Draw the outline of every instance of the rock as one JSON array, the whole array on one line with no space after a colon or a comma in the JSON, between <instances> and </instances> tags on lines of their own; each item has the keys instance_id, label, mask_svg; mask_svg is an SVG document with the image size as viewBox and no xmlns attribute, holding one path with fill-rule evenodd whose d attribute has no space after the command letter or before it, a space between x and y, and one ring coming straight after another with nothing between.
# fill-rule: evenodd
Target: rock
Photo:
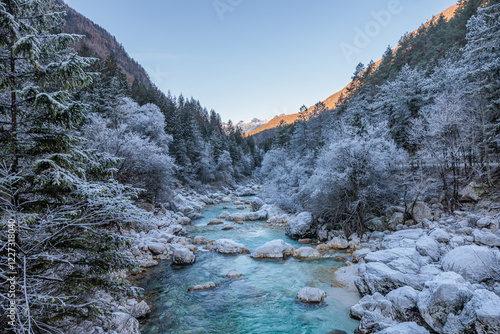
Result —
<instances>
[{"instance_id":1,"label":"rock","mask_svg":"<svg viewBox=\"0 0 500 334\"><path fill-rule=\"evenodd\" d=\"M420 255L425 256L429 256L434 262L439 261L439 260L441 253L439 245L435 239L429 236L423 236L416 241L416 249L419 253Z\"/></svg>"},{"instance_id":2,"label":"rock","mask_svg":"<svg viewBox=\"0 0 500 334\"><path fill-rule=\"evenodd\" d=\"M140 302L133 305L129 308L129 313L135 318L141 318L146 316L151 313L151 310L148 304L144 300Z\"/></svg>"},{"instance_id":3,"label":"rock","mask_svg":"<svg viewBox=\"0 0 500 334\"><path fill-rule=\"evenodd\" d=\"M447 243L449 242L451 238L448 232L447 232L443 229L439 228L434 230L430 233L430 237L441 243Z\"/></svg>"},{"instance_id":4,"label":"rock","mask_svg":"<svg viewBox=\"0 0 500 334\"><path fill-rule=\"evenodd\" d=\"M486 230L480 231L482 230L474 230L473 234L475 243L480 245L484 245L492 247L500 247L500 237Z\"/></svg>"},{"instance_id":5,"label":"rock","mask_svg":"<svg viewBox=\"0 0 500 334\"><path fill-rule=\"evenodd\" d=\"M214 219L210 221L207 225L207 226L220 225L224 224L224 221L223 221L219 219Z\"/></svg>"},{"instance_id":6,"label":"rock","mask_svg":"<svg viewBox=\"0 0 500 334\"><path fill-rule=\"evenodd\" d=\"M339 267L334 273L334 277L336 282L345 289L349 291L358 292L354 282L359 279L358 270L359 269L358 265L354 264L354 265Z\"/></svg>"},{"instance_id":7,"label":"rock","mask_svg":"<svg viewBox=\"0 0 500 334\"><path fill-rule=\"evenodd\" d=\"M346 249L349 247L349 243L347 240L347 239L340 237L335 237L326 243L326 247L329 249Z\"/></svg>"},{"instance_id":8,"label":"rock","mask_svg":"<svg viewBox=\"0 0 500 334\"><path fill-rule=\"evenodd\" d=\"M352 254L352 262L355 263L362 261L363 261L366 255L372 252L369 248L365 248L357 250Z\"/></svg>"},{"instance_id":9,"label":"rock","mask_svg":"<svg viewBox=\"0 0 500 334\"><path fill-rule=\"evenodd\" d=\"M456 273L452 272L444 272L435 277L434 279L425 283L425 288L419 293L417 305L421 315L428 325L434 330L440 333L445 325L450 314L456 315L460 313L465 305L472 297L471 285L465 281L463 277Z\"/></svg>"},{"instance_id":10,"label":"rock","mask_svg":"<svg viewBox=\"0 0 500 334\"><path fill-rule=\"evenodd\" d=\"M407 230L403 230L395 232L385 237L381 243L381 249L388 249L400 247L414 247L416 242L423 234L423 229L409 229Z\"/></svg>"},{"instance_id":11,"label":"rock","mask_svg":"<svg viewBox=\"0 0 500 334\"><path fill-rule=\"evenodd\" d=\"M198 236L194 237L194 238L192 242L195 245L206 245L208 243L205 237L201 236Z\"/></svg>"},{"instance_id":12,"label":"rock","mask_svg":"<svg viewBox=\"0 0 500 334\"><path fill-rule=\"evenodd\" d=\"M251 188L247 187L246 188L240 189L236 191L238 196L254 196L256 195L256 191Z\"/></svg>"},{"instance_id":13,"label":"rock","mask_svg":"<svg viewBox=\"0 0 500 334\"><path fill-rule=\"evenodd\" d=\"M297 295L297 299L305 303L320 303L326 297L326 293L322 290L317 288L306 287L301 289L300 289Z\"/></svg>"},{"instance_id":14,"label":"rock","mask_svg":"<svg viewBox=\"0 0 500 334\"><path fill-rule=\"evenodd\" d=\"M242 244L229 239L220 239L215 241L213 248L213 250L219 253L226 254L246 254L250 253L248 249Z\"/></svg>"},{"instance_id":15,"label":"rock","mask_svg":"<svg viewBox=\"0 0 500 334\"><path fill-rule=\"evenodd\" d=\"M226 275L225 277L230 278L235 278L243 276L243 274L242 274L236 270L230 270Z\"/></svg>"},{"instance_id":16,"label":"rock","mask_svg":"<svg viewBox=\"0 0 500 334\"><path fill-rule=\"evenodd\" d=\"M217 285L213 282L209 282L205 283L193 286L188 289L188 291L195 291L213 289L217 287Z\"/></svg>"},{"instance_id":17,"label":"rock","mask_svg":"<svg viewBox=\"0 0 500 334\"><path fill-rule=\"evenodd\" d=\"M263 207L265 203L259 198L257 197L251 201L251 209L253 212L257 212L258 211Z\"/></svg>"},{"instance_id":18,"label":"rock","mask_svg":"<svg viewBox=\"0 0 500 334\"><path fill-rule=\"evenodd\" d=\"M174 252L172 256L172 263L177 265L181 265L192 264L195 262L195 255L189 249L185 248L177 248Z\"/></svg>"},{"instance_id":19,"label":"rock","mask_svg":"<svg viewBox=\"0 0 500 334\"><path fill-rule=\"evenodd\" d=\"M488 217L483 217L479 219L478 219L476 223L477 227L481 229L490 227L493 223L492 219Z\"/></svg>"},{"instance_id":20,"label":"rock","mask_svg":"<svg viewBox=\"0 0 500 334\"><path fill-rule=\"evenodd\" d=\"M220 219L224 219L227 218L230 214L229 212L225 211L224 211L216 218Z\"/></svg>"},{"instance_id":21,"label":"rock","mask_svg":"<svg viewBox=\"0 0 500 334\"><path fill-rule=\"evenodd\" d=\"M387 225L389 230L396 230L396 227L399 225L404 223L404 213L402 212L396 212L394 213L393 213L389 220Z\"/></svg>"},{"instance_id":22,"label":"rock","mask_svg":"<svg viewBox=\"0 0 500 334\"><path fill-rule=\"evenodd\" d=\"M348 333L342 330L334 330L328 333L329 334L348 334Z\"/></svg>"},{"instance_id":23,"label":"rock","mask_svg":"<svg viewBox=\"0 0 500 334\"><path fill-rule=\"evenodd\" d=\"M313 223L313 217L311 213L307 212L303 212L287 222L285 229L285 234L291 238L296 239L311 238L315 236L316 230Z\"/></svg>"},{"instance_id":24,"label":"rock","mask_svg":"<svg viewBox=\"0 0 500 334\"><path fill-rule=\"evenodd\" d=\"M441 262L443 270L456 272L472 283L479 283L489 279L500 281L500 252L496 249L490 249L484 246L471 245L469 246L463 246L453 249L442 258Z\"/></svg>"},{"instance_id":25,"label":"rock","mask_svg":"<svg viewBox=\"0 0 500 334\"><path fill-rule=\"evenodd\" d=\"M281 239L270 241L259 247L252 252L252 257L257 258L282 258L291 254L294 249L290 244L286 243Z\"/></svg>"},{"instance_id":26,"label":"rock","mask_svg":"<svg viewBox=\"0 0 500 334\"><path fill-rule=\"evenodd\" d=\"M413 208L412 217L417 223L420 223L424 221L424 219L431 220L433 218L431 209L424 203L422 202L416 202Z\"/></svg>"},{"instance_id":27,"label":"rock","mask_svg":"<svg viewBox=\"0 0 500 334\"><path fill-rule=\"evenodd\" d=\"M302 248L294 249L292 252L292 257L297 258L306 259L310 259L321 258L322 256L317 250L310 247L300 247Z\"/></svg>"},{"instance_id":28,"label":"rock","mask_svg":"<svg viewBox=\"0 0 500 334\"><path fill-rule=\"evenodd\" d=\"M405 286L389 292L385 297L392 303L394 311L395 318L397 321L401 321L416 320L420 318L417 307L418 296L418 292L414 289L408 286Z\"/></svg>"},{"instance_id":29,"label":"rock","mask_svg":"<svg viewBox=\"0 0 500 334\"><path fill-rule=\"evenodd\" d=\"M388 228L388 223L386 219L382 217L379 217L368 220L366 223L365 221L365 227L371 231L386 231Z\"/></svg>"},{"instance_id":30,"label":"rock","mask_svg":"<svg viewBox=\"0 0 500 334\"><path fill-rule=\"evenodd\" d=\"M231 226L225 226L220 229L224 231L228 230L231 230L235 227Z\"/></svg>"},{"instance_id":31,"label":"rock","mask_svg":"<svg viewBox=\"0 0 500 334\"><path fill-rule=\"evenodd\" d=\"M308 244L312 243L312 239L308 238L303 238L305 239L300 239L299 238L298 243L304 244Z\"/></svg>"},{"instance_id":32,"label":"rock","mask_svg":"<svg viewBox=\"0 0 500 334\"><path fill-rule=\"evenodd\" d=\"M223 203L228 203L232 202L232 201L231 197L226 196L226 198L225 196L222 200Z\"/></svg>"},{"instance_id":33,"label":"rock","mask_svg":"<svg viewBox=\"0 0 500 334\"><path fill-rule=\"evenodd\" d=\"M402 248L398 247L398 248L387 249L369 253L365 257L365 262L377 262L388 263L402 258L403 257L408 259L415 263L420 264L423 259L419 253L415 249L411 248Z\"/></svg>"},{"instance_id":34,"label":"rock","mask_svg":"<svg viewBox=\"0 0 500 334\"><path fill-rule=\"evenodd\" d=\"M345 257L341 256L335 256L334 259L335 261L340 262L346 262L347 260Z\"/></svg>"},{"instance_id":35,"label":"rock","mask_svg":"<svg viewBox=\"0 0 500 334\"><path fill-rule=\"evenodd\" d=\"M184 226L188 225L192 225L192 220L188 217L179 217L176 222L179 224Z\"/></svg>"},{"instance_id":36,"label":"rock","mask_svg":"<svg viewBox=\"0 0 500 334\"><path fill-rule=\"evenodd\" d=\"M110 330L113 330L120 334L140 334L139 327L139 321L129 314L122 312L113 312L110 321Z\"/></svg>"},{"instance_id":37,"label":"rock","mask_svg":"<svg viewBox=\"0 0 500 334\"><path fill-rule=\"evenodd\" d=\"M480 199L480 197L484 191L485 190L481 190L481 188L477 183L473 182L470 182L466 187L461 190L460 189L459 196L460 200L466 202L478 202Z\"/></svg>"},{"instance_id":38,"label":"rock","mask_svg":"<svg viewBox=\"0 0 500 334\"><path fill-rule=\"evenodd\" d=\"M351 307L350 312L351 318L361 320L359 325L358 332L363 333L374 333L397 324L394 318L392 303L389 301L379 293L365 296L355 305Z\"/></svg>"},{"instance_id":39,"label":"rock","mask_svg":"<svg viewBox=\"0 0 500 334\"><path fill-rule=\"evenodd\" d=\"M156 242L152 242L148 244L148 248L151 252L153 255L157 255L162 254L167 250L167 246L164 244Z\"/></svg>"},{"instance_id":40,"label":"rock","mask_svg":"<svg viewBox=\"0 0 500 334\"><path fill-rule=\"evenodd\" d=\"M429 334L429 331L427 330L423 327L414 322L403 322L394 326L386 328L381 331L377 332L377 334Z\"/></svg>"},{"instance_id":41,"label":"rock","mask_svg":"<svg viewBox=\"0 0 500 334\"><path fill-rule=\"evenodd\" d=\"M490 291L483 289L474 291L472 299L466 304L463 310L457 319L460 322L453 322L448 321L443 329L448 333L457 333L461 332L472 333L500 333L500 297Z\"/></svg>"}]
</instances>

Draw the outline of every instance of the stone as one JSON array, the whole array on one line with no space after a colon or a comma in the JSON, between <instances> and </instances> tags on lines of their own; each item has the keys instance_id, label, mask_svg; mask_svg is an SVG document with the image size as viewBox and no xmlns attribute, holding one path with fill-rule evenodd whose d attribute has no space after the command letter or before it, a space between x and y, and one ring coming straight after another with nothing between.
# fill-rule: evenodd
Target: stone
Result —
<instances>
[{"instance_id":1,"label":"stone","mask_svg":"<svg viewBox=\"0 0 500 334\"><path fill-rule=\"evenodd\" d=\"M335 261L340 262L346 262L347 260L345 257L341 256L335 256L334 259Z\"/></svg>"},{"instance_id":2,"label":"stone","mask_svg":"<svg viewBox=\"0 0 500 334\"><path fill-rule=\"evenodd\" d=\"M392 230L394 231L398 225L403 224L405 220L404 217L405 217L403 212L396 212L394 213L393 213L389 220L387 225L388 229Z\"/></svg>"},{"instance_id":3,"label":"stone","mask_svg":"<svg viewBox=\"0 0 500 334\"><path fill-rule=\"evenodd\" d=\"M305 303L321 303L322 301L326 296L326 292L322 290L317 288L306 287L301 289L300 289L297 295L297 299Z\"/></svg>"},{"instance_id":4,"label":"stone","mask_svg":"<svg viewBox=\"0 0 500 334\"><path fill-rule=\"evenodd\" d=\"M500 247L500 237L486 230L474 230L473 233L475 243L480 245L484 245L492 247Z\"/></svg>"},{"instance_id":5,"label":"stone","mask_svg":"<svg viewBox=\"0 0 500 334\"><path fill-rule=\"evenodd\" d=\"M408 286L405 286L389 292L385 297L392 303L396 321L408 321L408 319L418 319L419 317L417 306L418 296L418 292L414 289Z\"/></svg>"},{"instance_id":6,"label":"stone","mask_svg":"<svg viewBox=\"0 0 500 334\"><path fill-rule=\"evenodd\" d=\"M291 245L285 242L281 238L276 240L270 241L261 246L254 250L252 254L252 258L283 258L292 254L292 251L295 249Z\"/></svg>"},{"instance_id":7,"label":"stone","mask_svg":"<svg viewBox=\"0 0 500 334\"><path fill-rule=\"evenodd\" d=\"M310 247L301 247L292 251L292 257L296 258L307 259L313 259L320 258L323 256L317 250Z\"/></svg>"},{"instance_id":8,"label":"stone","mask_svg":"<svg viewBox=\"0 0 500 334\"><path fill-rule=\"evenodd\" d=\"M355 263L362 261L363 261L367 254L371 253L372 251L368 248L365 248L357 250L356 251L352 253L352 262Z\"/></svg>"},{"instance_id":9,"label":"stone","mask_svg":"<svg viewBox=\"0 0 500 334\"><path fill-rule=\"evenodd\" d=\"M433 218L431 209L423 202L416 202L414 206L413 207L412 218L418 223L422 223L425 219L430 220Z\"/></svg>"},{"instance_id":10,"label":"stone","mask_svg":"<svg viewBox=\"0 0 500 334\"><path fill-rule=\"evenodd\" d=\"M228 230L231 230L235 227L231 226L225 226L220 229L224 231Z\"/></svg>"},{"instance_id":11,"label":"stone","mask_svg":"<svg viewBox=\"0 0 500 334\"><path fill-rule=\"evenodd\" d=\"M296 239L311 238L315 236L316 230L314 225L313 218L312 214L308 212L303 212L298 215L289 221L288 222L285 227L285 234L291 238Z\"/></svg>"},{"instance_id":12,"label":"stone","mask_svg":"<svg viewBox=\"0 0 500 334\"><path fill-rule=\"evenodd\" d=\"M334 330L328 333L329 334L348 334L348 333L342 330Z\"/></svg>"},{"instance_id":13,"label":"stone","mask_svg":"<svg viewBox=\"0 0 500 334\"><path fill-rule=\"evenodd\" d=\"M150 242L152 243L148 243L148 248L151 252L153 255L157 255L162 254L167 250L167 246L164 244L156 242Z\"/></svg>"},{"instance_id":14,"label":"stone","mask_svg":"<svg viewBox=\"0 0 500 334\"><path fill-rule=\"evenodd\" d=\"M225 277L228 278L235 278L243 276L244 275L236 270L230 270L226 275Z\"/></svg>"},{"instance_id":15,"label":"stone","mask_svg":"<svg viewBox=\"0 0 500 334\"><path fill-rule=\"evenodd\" d=\"M129 308L129 313L135 318L141 318L146 316L151 313L151 310L148 304L144 300L140 302L133 305Z\"/></svg>"},{"instance_id":16,"label":"stone","mask_svg":"<svg viewBox=\"0 0 500 334\"><path fill-rule=\"evenodd\" d=\"M380 247L383 249L388 249L400 247L415 247L416 242L423 234L423 229L417 228L419 229L413 229L401 230L393 233L386 236L381 243Z\"/></svg>"},{"instance_id":17,"label":"stone","mask_svg":"<svg viewBox=\"0 0 500 334\"><path fill-rule=\"evenodd\" d=\"M140 334L139 327L139 321L129 314L122 312L113 312L111 316L109 329L115 331L120 334Z\"/></svg>"},{"instance_id":18,"label":"stone","mask_svg":"<svg viewBox=\"0 0 500 334\"><path fill-rule=\"evenodd\" d=\"M195 245L206 245L208 243L205 237L201 236L198 236L194 237L194 238L192 242Z\"/></svg>"},{"instance_id":19,"label":"stone","mask_svg":"<svg viewBox=\"0 0 500 334\"><path fill-rule=\"evenodd\" d=\"M352 319L360 320L358 331L361 333L373 333L378 332L386 328L393 326L397 323L394 318L392 303L379 293L375 293L371 295L364 296L358 303L351 307L350 311L350 315Z\"/></svg>"},{"instance_id":20,"label":"stone","mask_svg":"<svg viewBox=\"0 0 500 334\"><path fill-rule=\"evenodd\" d=\"M448 243L451 239L451 238L448 232L441 228L439 228L432 231L429 236L434 239L438 242L443 243Z\"/></svg>"},{"instance_id":21,"label":"stone","mask_svg":"<svg viewBox=\"0 0 500 334\"><path fill-rule=\"evenodd\" d=\"M246 254L250 253L248 249L242 244L229 239L219 239L214 242L213 249L215 251L222 254Z\"/></svg>"},{"instance_id":22,"label":"stone","mask_svg":"<svg viewBox=\"0 0 500 334\"><path fill-rule=\"evenodd\" d=\"M431 280L425 283L424 289L419 293L417 305L420 313L427 324L434 330L440 333L445 325L450 314L456 315L460 313L465 305L472 297L471 284L465 281L463 277L456 273L452 272L444 272L435 277Z\"/></svg>"},{"instance_id":23,"label":"stone","mask_svg":"<svg viewBox=\"0 0 500 334\"><path fill-rule=\"evenodd\" d=\"M192 220L188 217L180 217L175 221L179 224L184 226L191 225L192 225Z\"/></svg>"},{"instance_id":24,"label":"stone","mask_svg":"<svg viewBox=\"0 0 500 334\"><path fill-rule=\"evenodd\" d=\"M483 217L479 219L478 219L476 223L477 227L481 229L490 227L493 223L492 219L488 217Z\"/></svg>"},{"instance_id":25,"label":"stone","mask_svg":"<svg viewBox=\"0 0 500 334\"><path fill-rule=\"evenodd\" d=\"M365 226L368 230L373 231L386 231L388 228L388 223L386 219L382 217L376 217L365 222Z\"/></svg>"},{"instance_id":26,"label":"stone","mask_svg":"<svg viewBox=\"0 0 500 334\"><path fill-rule=\"evenodd\" d=\"M300 239L299 238L298 243L304 244L308 244L312 243L312 239L308 238L303 238L305 239Z\"/></svg>"},{"instance_id":27,"label":"stone","mask_svg":"<svg viewBox=\"0 0 500 334\"><path fill-rule=\"evenodd\" d=\"M232 202L232 201L231 197L226 196L226 198L225 196L222 200L223 203L228 203Z\"/></svg>"},{"instance_id":28,"label":"stone","mask_svg":"<svg viewBox=\"0 0 500 334\"><path fill-rule=\"evenodd\" d=\"M206 225L211 226L216 225L220 225L224 224L224 221L223 221L219 219L214 219L212 220Z\"/></svg>"},{"instance_id":29,"label":"stone","mask_svg":"<svg viewBox=\"0 0 500 334\"><path fill-rule=\"evenodd\" d=\"M217 287L216 283L212 282L208 282L206 283L200 284L193 286L188 289L188 291L196 291L205 290L214 289Z\"/></svg>"},{"instance_id":30,"label":"stone","mask_svg":"<svg viewBox=\"0 0 500 334\"><path fill-rule=\"evenodd\" d=\"M490 291L483 289L474 291L472 299L467 303L458 318L459 322L459 326L452 324L446 324L445 328L449 333L454 332L458 333L459 330L469 333L500 333L500 297Z\"/></svg>"},{"instance_id":31,"label":"stone","mask_svg":"<svg viewBox=\"0 0 500 334\"><path fill-rule=\"evenodd\" d=\"M333 237L331 240L326 243L326 247L329 249L346 249L349 247L349 243L347 240L347 239L340 237Z\"/></svg>"},{"instance_id":32,"label":"stone","mask_svg":"<svg viewBox=\"0 0 500 334\"><path fill-rule=\"evenodd\" d=\"M480 283L486 280L491 279L498 281L500 280L500 252L496 249L491 249L485 246L471 245L466 246L461 246L452 250L443 257L441 261L443 270L456 272L472 283Z\"/></svg>"},{"instance_id":33,"label":"stone","mask_svg":"<svg viewBox=\"0 0 500 334\"><path fill-rule=\"evenodd\" d=\"M484 191L480 189L482 188L476 183L474 182L471 182L464 188L459 191L459 198L461 201L468 202L477 202L481 199L480 197Z\"/></svg>"},{"instance_id":34,"label":"stone","mask_svg":"<svg viewBox=\"0 0 500 334\"><path fill-rule=\"evenodd\" d=\"M186 248L177 248L174 252L172 256L172 263L178 265L186 265L195 263L196 258L193 252Z\"/></svg>"},{"instance_id":35,"label":"stone","mask_svg":"<svg viewBox=\"0 0 500 334\"><path fill-rule=\"evenodd\" d=\"M224 219L227 218L230 214L229 212L225 211L224 211L216 218L220 219Z\"/></svg>"},{"instance_id":36,"label":"stone","mask_svg":"<svg viewBox=\"0 0 500 334\"><path fill-rule=\"evenodd\" d=\"M251 210L254 212L256 212L260 210L264 205L265 204L261 199L257 197L252 200L250 206L251 204Z\"/></svg>"},{"instance_id":37,"label":"stone","mask_svg":"<svg viewBox=\"0 0 500 334\"><path fill-rule=\"evenodd\" d=\"M377 334L429 334L429 331L423 327L418 325L416 322L403 322L394 326L386 328L381 331L377 332Z\"/></svg>"},{"instance_id":38,"label":"stone","mask_svg":"<svg viewBox=\"0 0 500 334\"><path fill-rule=\"evenodd\" d=\"M441 254L440 248L439 245L435 239L429 236L423 236L417 240L416 243L416 249L419 253L420 255L425 256L429 256L434 262L439 261Z\"/></svg>"}]
</instances>

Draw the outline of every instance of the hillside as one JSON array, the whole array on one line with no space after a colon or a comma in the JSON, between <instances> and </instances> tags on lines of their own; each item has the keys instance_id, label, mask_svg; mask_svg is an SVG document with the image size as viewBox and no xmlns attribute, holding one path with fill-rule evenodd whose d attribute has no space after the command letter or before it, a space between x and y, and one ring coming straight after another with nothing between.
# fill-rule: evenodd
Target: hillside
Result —
<instances>
[{"instance_id":1,"label":"hillside","mask_svg":"<svg viewBox=\"0 0 500 334\"><path fill-rule=\"evenodd\" d=\"M273 136L277 127L281 124L292 124L298 120L300 113L294 113L274 118L266 124L247 133L246 136L253 136L256 142L261 142ZM410 36L416 34L423 29L427 28L432 24L437 22L442 16L445 20L449 20L453 17L459 4L451 6L441 13L435 16L412 33L407 36ZM341 90L326 98L323 102L327 109L330 110L335 109L343 96L347 96L350 88L354 84L351 82ZM382 58L374 64L373 70L376 70L382 62ZM310 106L304 113L308 115L312 113L314 106ZM395 57L401 46L399 44L392 52Z\"/></svg>"},{"instance_id":2,"label":"hillside","mask_svg":"<svg viewBox=\"0 0 500 334\"><path fill-rule=\"evenodd\" d=\"M74 34L85 35L74 47L78 52L87 47L90 54L99 56L100 58L105 59L112 55L116 58L118 66L123 70L131 86L135 77L143 85L148 86L152 86L149 77L144 68L128 55L123 46L108 32L103 28L89 19L85 17L67 5L61 0L55 0L56 4L66 7L66 24L64 28L64 32Z\"/></svg>"}]
</instances>

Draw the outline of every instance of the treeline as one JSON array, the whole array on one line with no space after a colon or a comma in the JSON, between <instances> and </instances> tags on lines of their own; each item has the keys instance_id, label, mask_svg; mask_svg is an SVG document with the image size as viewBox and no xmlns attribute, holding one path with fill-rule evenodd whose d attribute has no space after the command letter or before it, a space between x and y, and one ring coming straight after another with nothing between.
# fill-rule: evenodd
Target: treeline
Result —
<instances>
[{"instance_id":1,"label":"treeline","mask_svg":"<svg viewBox=\"0 0 500 334\"><path fill-rule=\"evenodd\" d=\"M322 102L315 105L312 119L308 120L304 117L294 124L280 127L273 138L263 145L266 151L261 171L264 178L267 199L290 211L310 210L319 222L333 229L342 229L348 234L355 232L363 234L364 224L368 219L384 215L388 206L405 201L407 208L411 208L411 202L433 193L445 210L460 208L459 188L477 177L491 183L492 168L498 160L500 132L500 26L498 1L465 0L460 2L455 17L448 22L442 18L420 29L414 34L403 37L401 46L395 53L389 48L378 68L372 61L366 68L362 63L358 65L348 92L334 110L327 110ZM407 218L411 218L411 212L407 210Z\"/></svg>"}]
</instances>

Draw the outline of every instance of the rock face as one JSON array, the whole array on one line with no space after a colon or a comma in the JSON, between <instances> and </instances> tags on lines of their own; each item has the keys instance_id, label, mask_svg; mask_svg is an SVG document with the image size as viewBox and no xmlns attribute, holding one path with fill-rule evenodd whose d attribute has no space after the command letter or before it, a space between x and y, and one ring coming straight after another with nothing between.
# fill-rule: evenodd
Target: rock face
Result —
<instances>
[{"instance_id":1,"label":"rock face","mask_svg":"<svg viewBox=\"0 0 500 334\"><path fill-rule=\"evenodd\" d=\"M450 314L456 315L459 314L472 297L471 285L462 278L459 274L452 272L444 272L435 277L432 281L426 282L425 287L418 297L418 308L423 318L430 327L440 333L448 320Z\"/></svg>"},{"instance_id":2,"label":"rock face","mask_svg":"<svg viewBox=\"0 0 500 334\"><path fill-rule=\"evenodd\" d=\"M317 288L305 287L300 290L297 295L297 299L305 303L321 303L322 300L326 297L326 293L322 290Z\"/></svg>"},{"instance_id":3,"label":"rock face","mask_svg":"<svg viewBox=\"0 0 500 334\"><path fill-rule=\"evenodd\" d=\"M285 242L281 238L276 240L270 241L259 247L252 253L252 257L257 258L282 258L290 255L294 249L291 245Z\"/></svg>"},{"instance_id":4,"label":"rock face","mask_svg":"<svg viewBox=\"0 0 500 334\"><path fill-rule=\"evenodd\" d=\"M316 230L313 223L313 217L311 213L307 212L302 212L294 218L289 221L286 225L285 230L285 234L291 238L296 239L311 238L315 236Z\"/></svg>"},{"instance_id":5,"label":"rock face","mask_svg":"<svg viewBox=\"0 0 500 334\"><path fill-rule=\"evenodd\" d=\"M179 248L174 251L174 252L172 256L172 263L178 265L184 265L193 264L195 261L195 256L193 252L186 248Z\"/></svg>"},{"instance_id":6,"label":"rock face","mask_svg":"<svg viewBox=\"0 0 500 334\"><path fill-rule=\"evenodd\" d=\"M292 251L292 257L296 258L309 259L322 258L321 254L317 250L310 247L302 247Z\"/></svg>"},{"instance_id":7,"label":"rock face","mask_svg":"<svg viewBox=\"0 0 500 334\"><path fill-rule=\"evenodd\" d=\"M242 244L229 239L218 239L220 240L216 240L213 246L213 250L219 253L226 254L246 254L250 253L248 249Z\"/></svg>"},{"instance_id":8,"label":"rock face","mask_svg":"<svg viewBox=\"0 0 500 334\"><path fill-rule=\"evenodd\" d=\"M489 248L484 246L471 245L458 247L452 250L443 257L442 262L443 270L456 272L461 275L466 279L473 283L479 283L489 279L500 280L500 253L498 250Z\"/></svg>"},{"instance_id":9,"label":"rock face","mask_svg":"<svg viewBox=\"0 0 500 334\"><path fill-rule=\"evenodd\" d=\"M217 285L213 282L209 282L205 283L193 286L188 289L188 291L195 291L213 289L217 287Z\"/></svg>"}]
</instances>

